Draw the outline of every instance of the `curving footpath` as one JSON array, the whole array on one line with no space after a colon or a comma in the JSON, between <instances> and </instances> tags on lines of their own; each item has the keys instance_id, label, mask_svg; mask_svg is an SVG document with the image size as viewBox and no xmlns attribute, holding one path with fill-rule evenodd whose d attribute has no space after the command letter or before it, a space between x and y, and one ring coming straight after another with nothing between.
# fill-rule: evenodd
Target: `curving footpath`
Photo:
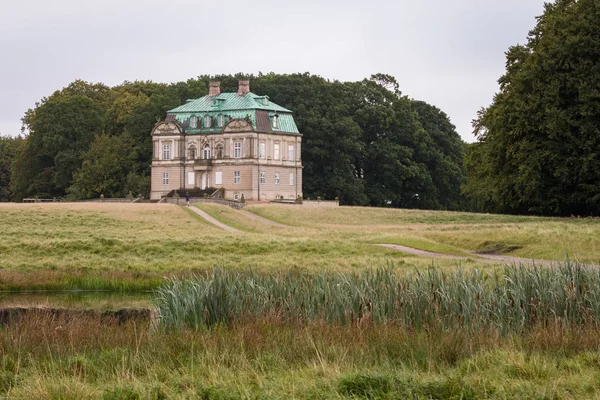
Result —
<instances>
[{"instance_id":1,"label":"curving footpath","mask_svg":"<svg viewBox=\"0 0 600 400\"><path fill-rule=\"evenodd\" d=\"M190 210L194 212L200 216L208 222L212 224L229 232L236 233L243 233L243 232L235 228L229 226L217 220L205 212L193 206L188 208Z\"/></svg>"},{"instance_id":2,"label":"curving footpath","mask_svg":"<svg viewBox=\"0 0 600 400\"><path fill-rule=\"evenodd\" d=\"M474 252L469 252L467 253L478 261L490 262L506 264L531 264L547 266L552 266L557 264L560 262L558 261L522 258L502 255L482 254ZM382 247L412 255L433 258L453 259L464 260L470 257L462 256L458 256L440 253L426 251L400 245L388 244L377 244L376 246ZM579 264L588 267L597 267L596 265L590 264Z\"/></svg>"},{"instance_id":3,"label":"curving footpath","mask_svg":"<svg viewBox=\"0 0 600 400\"><path fill-rule=\"evenodd\" d=\"M276 226L280 227L289 228L290 226L279 223L266 218L246 210L238 210L239 212L248 217L255 220L266 223Z\"/></svg>"}]
</instances>

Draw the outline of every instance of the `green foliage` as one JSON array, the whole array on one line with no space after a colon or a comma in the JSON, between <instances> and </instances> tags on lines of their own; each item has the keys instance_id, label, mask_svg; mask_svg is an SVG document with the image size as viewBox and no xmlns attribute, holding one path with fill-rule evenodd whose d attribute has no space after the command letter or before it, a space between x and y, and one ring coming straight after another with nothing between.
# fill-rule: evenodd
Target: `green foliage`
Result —
<instances>
[{"instance_id":1,"label":"green foliage","mask_svg":"<svg viewBox=\"0 0 600 400\"><path fill-rule=\"evenodd\" d=\"M486 210L517 213L594 215L600 213L600 127L597 122L600 117L600 72L597 67L600 54L600 16L596 0L560 0L553 3L547 3L536 27L530 32L527 44L511 47L506 54L506 74L499 79L500 89L491 106L480 111L478 119L474 121L475 133L480 142L469 147L466 158L468 180L464 192Z\"/></svg>"},{"instance_id":2,"label":"green foliage","mask_svg":"<svg viewBox=\"0 0 600 400\"><path fill-rule=\"evenodd\" d=\"M1 136L0 134L0 202L11 201L13 198L10 188L10 172L12 163L16 156L19 147L24 140L20 137Z\"/></svg>"},{"instance_id":3,"label":"green foliage","mask_svg":"<svg viewBox=\"0 0 600 400\"><path fill-rule=\"evenodd\" d=\"M335 325L362 324L394 324L418 330L427 329L496 329L503 334L525 331L537 326L561 325L575 327L600 325L600 271L567 262L552 268L506 266L502 274L485 274L477 270L459 270L447 273L431 267L427 272L418 271L406 277L399 277L390 269L380 269L352 275L302 275L295 273L283 273L276 275L217 270L207 276L189 280L173 280L163 285L157 293L155 302L162 326L169 329L196 328L238 323L246 318L262 318L290 323L322 321Z\"/></svg>"},{"instance_id":4,"label":"green foliage","mask_svg":"<svg viewBox=\"0 0 600 400\"><path fill-rule=\"evenodd\" d=\"M134 151L130 143L123 137L102 134L97 136L86 153L82 157L83 162L81 169L75 173L72 186L68 190L71 196L78 199L97 198L102 194L106 197L125 197L126 178L129 178L128 184L132 186L139 178L130 175L134 162Z\"/></svg>"},{"instance_id":5,"label":"green foliage","mask_svg":"<svg viewBox=\"0 0 600 400\"><path fill-rule=\"evenodd\" d=\"M462 155L463 144L447 116L434 107L402 96L394 77L378 73L370 79L357 82L333 82L308 74L285 75L270 73L256 76L237 75L205 76L169 85L150 82L126 82L114 88L78 81L44 99L25 115L23 121L30 133L15 159L12 170L12 187L16 198L27 196L62 196L68 191L73 197L82 198L97 196L100 190L115 193L147 194L152 154L150 133L154 124L165 117L167 111L190 99L205 96L210 79L220 80L222 92L237 91L237 78L250 79L253 92L268 95L273 101L293 110L296 122L303 135L303 190L309 197L338 198L342 204L448 209L458 209L462 206L459 188L464 180ZM128 142L128 151L105 157L104 162L90 151L96 136L104 132L112 138L122 138ZM107 161L125 157L112 168ZM130 170L124 173L123 164L127 164Z\"/></svg>"}]
</instances>

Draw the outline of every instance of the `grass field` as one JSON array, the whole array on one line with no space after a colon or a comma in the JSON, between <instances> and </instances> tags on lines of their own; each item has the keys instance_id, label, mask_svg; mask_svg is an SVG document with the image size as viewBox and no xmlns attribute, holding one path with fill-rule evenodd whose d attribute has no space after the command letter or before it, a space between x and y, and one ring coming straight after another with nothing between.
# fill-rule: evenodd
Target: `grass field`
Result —
<instances>
[{"instance_id":1,"label":"grass field","mask_svg":"<svg viewBox=\"0 0 600 400\"><path fill-rule=\"evenodd\" d=\"M170 205L80 204L0 205L0 289L63 288L134 290L155 288L164 276L178 276L211 269L216 266L227 268L249 268L266 271L295 269L312 272L342 272L384 266L391 263L403 269L429 266L434 261L372 246L377 243L400 244L425 250L463 256L468 251L490 250L517 256L563 261L567 257L582 261L600 263L600 220L555 219L444 212L359 208L315 208L292 206L248 206L249 211L289 226L284 228L251 219L227 207L216 205L197 206L219 220L244 232L243 234L228 233L209 224L186 208ZM487 268L489 264L475 258L461 262L461 266ZM458 266L457 260L435 260L436 265L450 268Z\"/></svg>"},{"instance_id":2,"label":"grass field","mask_svg":"<svg viewBox=\"0 0 600 400\"><path fill-rule=\"evenodd\" d=\"M200 327L185 326L173 331L146 321L112 321L68 318L45 313L29 314L16 323L0 327L0 397L19 399L173 399L186 398L217 399L339 399L343 398L392 399L567 399L600 398L600 328L597 323L576 322L568 326L551 318L518 331L503 332L492 325L477 329L377 322L358 318L347 324L329 323L317 318L306 321L284 320L275 308L271 316L244 318L243 312L232 322ZM205 204L197 206L218 220L243 232L231 234L209 224L189 209L172 205L82 204L0 204L0 288L18 290L47 289L101 289L134 293L142 289L155 289L169 278L205 277L215 266L230 272L233 268L249 274L269 274L274 285L285 272L309 278L316 275L362 274L369 269L386 268L403 277L436 264L438 271L466 270L501 271L504 266L480 260L469 252L479 251L561 261L567 257L587 262L600 263L600 220L539 218L444 212L359 208L314 208L294 206L251 205L245 209L288 227L281 227L250 218L227 207ZM428 259L374 246L379 243L398 244L430 251L465 256L465 260ZM108 309L122 301L104 297L90 301L95 308ZM0 298L0 306L32 305L45 296L38 294L21 303ZM538 321L536 297L526 293L529 314L532 322ZM72 308L77 302L77 295L47 304ZM569 284L559 284L564 301L570 301ZM583 321L588 321L589 297L580 312ZM134 305L147 304L146 296L136 297Z\"/></svg>"}]
</instances>

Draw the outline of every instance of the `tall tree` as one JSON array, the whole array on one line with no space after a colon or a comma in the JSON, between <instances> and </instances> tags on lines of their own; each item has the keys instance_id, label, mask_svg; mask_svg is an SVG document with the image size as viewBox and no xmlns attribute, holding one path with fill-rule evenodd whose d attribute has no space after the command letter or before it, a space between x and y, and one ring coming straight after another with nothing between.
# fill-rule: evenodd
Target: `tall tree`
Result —
<instances>
[{"instance_id":1,"label":"tall tree","mask_svg":"<svg viewBox=\"0 0 600 400\"><path fill-rule=\"evenodd\" d=\"M134 163L135 154L133 146L123 137L100 134L95 139L86 153L82 157L82 168L75 173L72 186L68 190L70 195L76 199L97 198L101 195L108 197L123 197L127 194L125 188L128 175L131 174Z\"/></svg>"},{"instance_id":2,"label":"tall tree","mask_svg":"<svg viewBox=\"0 0 600 400\"><path fill-rule=\"evenodd\" d=\"M23 141L22 137L13 137L0 135L0 202L11 201L13 197L10 187L10 172L12 163L16 156L19 147Z\"/></svg>"},{"instance_id":3,"label":"tall tree","mask_svg":"<svg viewBox=\"0 0 600 400\"><path fill-rule=\"evenodd\" d=\"M490 107L482 110L474 124L478 144L469 148L466 160L468 176L465 193L489 210L505 212L548 214L600 214L600 67L600 6L596 0L559 0L552 4L546 4L544 14L538 18L537 26L530 32L527 44L511 47L507 53L506 72L499 80L500 90Z\"/></svg>"}]
</instances>

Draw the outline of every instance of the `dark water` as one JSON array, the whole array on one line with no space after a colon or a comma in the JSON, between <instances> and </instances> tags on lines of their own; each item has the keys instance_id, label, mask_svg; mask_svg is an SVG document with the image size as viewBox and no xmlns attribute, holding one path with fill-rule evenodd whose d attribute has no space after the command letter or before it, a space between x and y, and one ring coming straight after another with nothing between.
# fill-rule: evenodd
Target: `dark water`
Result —
<instances>
[{"instance_id":1,"label":"dark water","mask_svg":"<svg viewBox=\"0 0 600 400\"><path fill-rule=\"evenodd\" d=\"M128 308L152 308L152 292L125 293L86 291L36 291L34 292L0 292L0 308L27 307L40 307L97 310L104 311L125 309Z\"/></svg>"}]
</instances>

